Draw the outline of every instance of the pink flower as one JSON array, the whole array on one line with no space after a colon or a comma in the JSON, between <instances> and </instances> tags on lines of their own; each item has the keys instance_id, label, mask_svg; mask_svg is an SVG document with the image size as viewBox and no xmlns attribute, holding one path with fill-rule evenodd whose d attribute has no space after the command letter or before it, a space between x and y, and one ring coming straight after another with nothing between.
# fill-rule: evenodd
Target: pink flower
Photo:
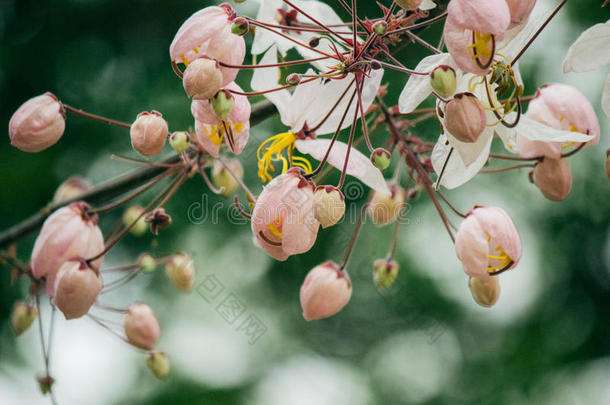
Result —
<instances>
[{"instance_id":1,"label":"pink flower","mask_svg":"<svg viewBox=\"0 0 610 405\"><path fill-rule=\"evenodd\" d=\"M130 129L130 135L132 147L139 153L144 156L152 156L161 152L164 146L169 133L167 122L162 118L162 114L154 110L150 112L143 112L139 114Z\"/></svg>"},{"instance_id":2,"label":"pink flower","mask_svg":"<svg viewBox=\"0 0 610 405\"><path fill-rule=\"evenodd\" d=\"M85 202L78 202L59 209L47 218L35 242L30 262L34 277L39 278L46 277L46 289L49 296L55 296L55 278L60 267L69 259L76 257L91 258L104 250L104 239L101 231L97 225L98 216L88 214L90 208ZM102 264L103 256L90 264L97 269Z\"/></svg>"},{"instance_id":3,"label":"pink flower","mask_svg":"<svg viewBox=\"0 0 610 405\"><path fill-rule=\"evenodd\" d=\"M338 312L349 302L352 291L352 287L350 279L347 273L342 270L337 264L331 261L327 261L313 268L307 275L300 289L300 301L303 312L304 319L308 321L330 317Z\"/></svg>"},{"instance_id":4,"label":"pink flower","mask_svg":"<svg viewBox=\"0 0 610 405\"><path fill-rule=\"evenodd\" d=\"M214 157L218 157L218 153L223 139L233 153L238 154L242 152L248 141L249 137L251 107L247 97L239 94L232 94L234 102L231 112L227 118L223 120L219 119L215 114L210 104L210 100L194 100L191 105L191 112L195 119L196 140L200 147ZM232 82L224 88L228 90L243 91L236 83Z\"/></svg>"},{"instance_id":5,"label":"pink flower","mask_svg":"<svg viewBox=\"0 0 610 405\"><path fill-rule=\"evenodd\" d=\"M532 179L534 183L540 190L545 197L554 201L562 201L568 196L571 190L572 182L572 175L567 160L563 158L559 159L554 159L545 157L541 162L537 163L532 173Z\"/></svg>"},{"instance_id":6,"label":"pink flower","mask_svg":"<svg viewBox=\"0 0 610 405\"><path fill-rule=\"evenodd\" d=\"M510 12L511 21L509 29L516 27L529 17L536 3L536 0L505 0L508 5Z\"/></svg>"},{"instance_id":7,"label":"pink flower","mask_svg":"<svg viewBox=\"0 0 610 405\"><path fill-rule=\"evenodd\" d=\"M494 58L496 43L500 41L511 22L510 10L505 0L452 0L448 6L448 15L443 34L447 48L459 68L463 71L481 75L486 74L489 69L489 62Z\"/></svg>"},{"instance_id":8,"label":"pink flower","mask_svg":"<svg viewBox=\"0 0 610 405\"><path fill-rule=\"evenodd\" d=\"M125 333L130 344L136 347L146 350L152 350L155 346L160 336L160 326L152 310L147 304L137 303L130 306L124 318L123 323Z\"/></svg>"},{"instance_id":9,"label":"pink flower","mask_svg":"<svg viewBox=\"0 0 610 405\"><path fill-rule=\"evenodd\" d=\"M539 89L535 98L530 102L526 116L553 129L582 133L593 137L586 143L587 147L599 143L600 129L598 119L592 106L582 93L570 86L562 84L550 84ZM549 142L531 141L520 135L517 126L517 148L521 156L528 158L544 156L554 159L559 159L563 150L569 147L578 147L582 142L565 142L558 140L558 142Z\"/></svg>"},{"instance_id":10,"label":"pink flower","mask_svg":"<svg viewBox=\"0 0 610 405\"><path fill-rule=\"evenodd\" d=\"M55 303L62 312L66 319L75 319L87 314L102 289L103 282L98 270L89 266L84 259L76 257L66 261L60 268L57 273L57 277L55 283Z\"/></svg>"},{"instance_id":11,"label":"pink flower","mask_svg":"<svg viewBox=\"0 0 610 405\"><path fill-rule=\"evenodd\" d=\"M470 277L487 277L491 274L514 268L520 260L522 250L519 235L511 219L503 209L495 207L475 207L461 224L456 235L455 245L457 256L462 263L465 271Z\"/></svg>"},{"instance_id":12,"label":"pink flower","mask_svg":"<svg viewBox=\"0 0 610 405\"><path fill-rule=\"evenodd\" d=\"M33 98L25 102L12 116L9 123L9 134L12 145L25 152L39 152L55 144L64 133L65 125L65 111L63 106L53 94L48 92Z\"/></svg>"},{"instance_id":13,"label":"pink flower","mask_svg":"<svg viewBox=\"0 0 610 405\"><path fill-rule=\"evenodd\" d=\"M176 34L170 47L170 57L173 62L187 65L196 59L204 57L233 65L239 65L243 62L245 55L245 43L244 38L231 32L231 26L236 14L228 4L207 7L195 13L185 21ZM233 81L238 73L238 69L222 67L223 85Z\"/></svg>"},{"instance_id":14,"label":"pink flower","mask_svg":"<svg viewBox=\"0 0 610 405\"><path fill-rule=\"evenodd\" d=\"M313 208L314 186L312 182L304 178L302 169L294 167L290 169L285 173L273 179L263 190L257 199L252 215L251 224L253 233L261 247L270 255L280 261L286 260L290 255L303 253L311 249L316 240L318 229L320 224L314 216Z\"/></svg>"}]
</instances>

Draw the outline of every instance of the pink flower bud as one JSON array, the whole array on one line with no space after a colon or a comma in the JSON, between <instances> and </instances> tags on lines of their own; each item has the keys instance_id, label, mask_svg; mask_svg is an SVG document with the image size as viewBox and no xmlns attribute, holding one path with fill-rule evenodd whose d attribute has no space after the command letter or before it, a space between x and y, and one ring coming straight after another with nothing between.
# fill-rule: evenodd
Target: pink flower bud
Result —
<instances>
[{"instance_id":1,"label":"pink flower bud","mask_svg":"<svg viewBox=\"0 0 610 405\"><path fill-rule=\"evenodd\" d=\"M177 253L170 258L166 264L165 268L167 276L177 289L184 291L190 291L193 285L195 276L195 269L193 261L186 253Z\"/></svg>"},{"instance_id":2,"label":"pink flower bud","mask_svg":"<svg viewBox=\"0 0 610 405\"><path fill-rule=\"evenodd\" d=\"M313 206L314 216L324 228L334 225L340 221L343 217L346 209L345 198L342 192L338 188L331 186L318 186L314 194Z\"/></svg>"},{"instance_id":3,"label":"pink flower bud","mask_svg":"<svg viewBox=\"0 0 610 405\"><path fill-rule=\"evenodd\" d=\"M521 257L521 242L517 231L512 221L506 212L500 208L494 207L474 207L459 226L456 236L455 245L457 256L462 263L465 271L469 276L484 278L497 273L514 268L518 263Z\"/></svg>"},{"instance_id":4,"label":"pink flower bud","mask_svg":"<svg viewBox=\"0 0 610 405\"><path fill-rule=\"evenodd\" d=\"M65 262L58 271L55 283L55 303L62 312L66 319L75 319L87 314L102 289L103 282L98 270L93 268L88 265L85 259L81 258L74 258Z\"/></svg>"},{"instance_id":5,"label":"pink flower bud","mask_svg":"<svg viewBox=\"0 0 610 405\"><path fill-rule=\"evenodd\" d=\"M104 250L104 239L101 231L97 225L98 216L89 214L90 208L85 202L78 202L59 209L47 218L35 242L30 261L33 275L37 278L46 277L46 289L49 296L54 296L55 280L59 268L69 259L75 257L91 258ZM99 268L104 257L100 257L90 264L95 268Z\"/></svg>"},{"instance_id":6,"label":"pink flower bud","mask_svg":"<svg viewBox=\"0 0 610 405\"><path fill-rule=\"evenodd\" d=\"M132 147L139 153L145 156L152 156L160 153L164 146L169 131L167 122L162 118L162 114L154 110L149 113L145 112L140 113L134 123L131 125L130 132Z\"/></svg>"},{"instance_id":7,"label":"pink flower bud","mask_svg":"<svg viewBox=\"0 0 610 405\"><path fill-rule=\"evenodd\" d=\"M9 123L9 134L12 145L25 152L39 152L55 144L64 133L65 125L65 111L63 106L53 94L48 92L33 98L25 102L12 116Z\"/></svg>"},{"instance_id":8,"label":"pink flower bud","mask_svg":"<svg viewBox=\"0 0 610 405\"><path fill-rule=\"evenodd\" d=\"M374 224L382 226L386 225L395 220L401 215L405 202L405 195L403 190L396 185L390 185L390 189L391 193L387 193L379 191L373 191L373 196L367 208L367 210Z\"/></svg>"},{"instance_id":9,"label":"pink flower bud","mask_svg":"<svg viewBox=\"0 0 610 405\"><path fill-rule=\"evenodd\" d=\"M287 84L295 86L299 84L301 80L301 79L300 75L296 73L291 73L293 74L289 74L286 78L286 82Z\"/></svg>"},{"instance_id":10,"label":"pink flower bud","mask_svg":"<svg viewBox=\"0 0 610 405\"><path fill-rule=\"evenodd\" d=\"M137 303L130 306L124 318L123 325L129 343L136 347L146 350L152 350L155 346L160 336L160 326L152 310L147 304Z\"/></svg>"},{"instance_id":11,"label":"pink flower bud","mask_svg":"<svg viewBox=\"0 0 610 405\"><path fill-rule=\"evenodd\" d=\"M475 95L471 93L460 93L447 103L445 110L445 128L456 138L462 142L476 142L486 127L486 118L484 109L481 103Z\"/></svg>"},{"instance_id":12,"label":"pink flower bud","mask_svg":"<svg viewBox=\"0 0 610 405\"><path fill-rule=\"evenodd\" d=\"M54 195L53 199L53 203L59 203L70 200L76 198L92 189L91 183L85 179L79 176L71 176L59 186Z\"/></svg>"},{"instance_id":13,"label":"pink flower bud","mask_svg":"<svg viewBox=\"0 0 610 405\"><path fill-rule=\"evenodd\" d=\"M508 5L510 12L511 19L511 23L509 29L515 27L528 18L536 3L536 0L505 0Z\"/></svg>"},{"instance_id":14,"label":"pink flower bud","mask_svg":"<svg viewBox=\"0 0 610 405\"><path fill-rule=\"evenodd\" d=\"M540 190L545 197L554 201L562 201L569 195L572 184L572 178L570 168L566 159L553 159L545 157L541 162L537 163L533 171L532 179L534 183Z\"/></svg>"},{"instance_id":15,"label":"pink flower bud","mask_svg":"<svg viewBox=\"0 0 610 405\"><path fill-rule=\"evenodd\" d=\"M352 289L351 282L348 274L341 269L337 264L331 261L327 261L313 268L307 275L300 289L300 301L303 312L304 319L308 321L330 317L340 311L350 300Z\"/></svg>"},{"instance_id":16,"label":"pink flower bud","mask_svg":"<svg viewBox=\"0 0 610 405\"><path fill-rule=\"evenodd\" d=\"M222 73L218 66L217 62L213 60L204 58L200 58L189 64L184 72L183 79L183 86L188 96L195 100L203 100L212 98L220 89L223 84L223 80Z\"/></svg>"}]
</instances>

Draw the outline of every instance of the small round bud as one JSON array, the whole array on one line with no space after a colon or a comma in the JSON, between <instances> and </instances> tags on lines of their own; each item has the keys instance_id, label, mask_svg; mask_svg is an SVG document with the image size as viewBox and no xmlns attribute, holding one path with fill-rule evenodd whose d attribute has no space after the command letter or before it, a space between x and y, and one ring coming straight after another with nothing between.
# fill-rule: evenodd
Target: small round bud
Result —
<instances>
[{"instance_id":1,"label":"small round bud","mask_svg":"<svg viewBox=\"0 0 610 405\"><path fill-rule=\"evenodd\" d=\"M131 305L127 311L123 321L125 333L130 344L136 347L146 350L152 350L156 344L160 336L160 326L152 310L147 304L137 303Z\"/></svg>"},{"instance_id":2,"label":"small round bud","mask_svg":"<svg viewBox=\"0 0 610 405\"><path fill-rule=\"evenodd\" d=\"M45 395L51 392L52 388L53 385L55 381L53 377L52 377L48 375L44 376L38 376L37 379L39 386L39 388L42 394Z\"/></svg>"},{"instance_id":3,"label":"small round bud","mask_svg":"<svg viewBox=\"0 0 610 405\"><path fill-rule=\"evenodd\" d=\"M439 65L429 74L431 86L436 93L445 99L451 97L455 93L457 84L456 75L455 70L449 66L445 65Z\"/></svg>"},{"instance_id":4,"label":"small round bud","mask_svg":"<svg viewBox=\"0 0 610 405\"><path fill-rule=\"evenodd\" d=\"M190 145L190 138L189 134L185 131L178 131L173 133L170 137L170 145L175 151L179 153L184 151L188 149Z\"/></svg>"},{"instance_id":5,"label":"small round bud","mask_svg":"<svg viewBox=\"0 0 610 405\"><path fill-rule=\"evenodd\" d=\"M383 259L379 259L374 262L374 281L377 286L382 289L386 289L390 287L395 281L398 275L399 270L399 266L397 262L393 260Z\"/></svg>"},{"instance_id":6,"label":"small round bud","mask_svg":"<svg viewBox=\"0 0 610 405\"><path fill-rule=\"evenodd\" d=\"M378 70L382 68L382 64L378 61L376 60L371 60L370 63L371 69L376 70Z\"/></svg>"},{"instance_id":7,"label":"small round bud","mask_svg":"<svg viewBox=\"0 0 610 405\"><path fill-rule=\"evenodd\" d=\"M238 181L233 176L233 175L237 176L240 180L243 179L243 167L238 159L226 159L225 162L229 168L230 172L220 161L216 160L213 165L211 174L212 176L212 181L215 187L222 190L222 194L227 197L233 194L239 186Z\"/></svg>"},{"instance_id":8,"label":"small round bud","mask_svg":"<svg viewBox=\"0 0 610 405\"><path fill-rule=\"evenodd\" d=\"M471 93L458 93L446 104L444 124L447 130L456 138L462 142L475 143L486 127L486 118L484 109L481 103L475 95Z\"/></svg>"},{"instance_id":9,"label":"small round bud","mask_svg":"<svg viewBox=\"0 0 610 405\"><path fill-rule=\"evenodd\" d=\"M407 10L412 11L416 10L421 4L424 0L396 0L396 4L397 4L401 7Z\"/></svg>"},{"instance_id":10,"label":"small round bud","mask_svg":"<svg viewBox=\"0 0 610 405\"><path fill-rule=\"evenodd\" d=\"M58 187L54 195L53 199L53 203L61 203L78 197L82 194L87 192L91 190L92 186L90 182L79 176L71 176Z\"/></svg>"},{"instance_id":11,"label":"small round bud","mask_svg":"<svg viewBox=\"0 0 610 405\"><path fill-rule=\"evenodd\" d=\"M130 134L132 146L137 152L145 156L152 156L160 153L164 146L168 133L168 124L162 117L161 113L154 111L140 113L135 121L131 126L130 130Z\"/></svg>"},{"instance_id":12,"label":"small round bud","mask_svg":"<svg viewBox=\"0 0 610 405\"><path fill-rule=\"evenodd\" d=\"M149 254L144 253L140 256L138 260L138 264L141 271L145 273L150 273L154 271L156 269L157 263L156 259Z\"/></svg>"},{"instance_id":13,"label":"small round bud","mask_svg":"<svg viewBox=\"0 0 610 405\"><path fill-rule=\"evenodd\" d=\"M308 45L313 48L315 48L319 45L320 41L320 37L314 37L310 39Z\"/></svg>"},{"instance_id":14,"label":"small round bud","mask_svg":"<svg viewBox=\"0 0 610 405\"><path fill-rule=\"evenodd\" d=\"M386 169L390 165L391 161L391 156L390 152L383 148L376 148L372 153L370 159L373 164L377 168L382 171Z\"/></svg>"},{"instance_id":15,"label":"small round bud","mask_svg":"<svg viewBox=\"0 0 610 405\"><path fill-rule=\"evenodd\" d=\"M53 94L48 92L44 94L33 98L21 105L11 118L9 124L9 134L12 145L25 152L39 152L55 144L63 134L65 129L65 111L63 106Z\"/></svg>"},{"instance_id":16,"label":"small round bud","mask_svg":"<svg viewBox=\"0 0 610 405\"><path fill-rule=\"evenodd\" d=\"M248 20L242 17L238 17L233 20L233 24L231 26L231 32L236 35L243 36L249 31L249 24Z\"/></svg>"},{"instance_id":17,"label":"small round bud","mask_svg":"<svg viewBox=\"0 0 610 405\"><path fill-rule=\"evenodd\" d=\"M162 351L156 351L154 352L150 352L146 360L147 367L148 367L155 377L162 380L166 378L170 370L170 364L169 359L166 353Z\"/></svg>"},{"instance_id":18,"label":"small round bud","mask_svg":"<svg viewBox=\"0 0 610 405\"><path fill-rule=\"evenodd\" d=\"M496 303L500 295L500 287L498 278L494 276L481 278L477 277L471 277L469 280L469 288L473 298L478 305L485 307L491 307Z\"/></svg>"},{"instance_id":19,"label":"small round bud","mask_svg":"<svg viewBox=\"0 0 610 405\"><path fill-rule=\"evenodd\" d=\"M103 282L98 270L93 268L82 258L73 258L64 263L57 273L57 277L55 283L55 303L57 307L64 315L66 319L75 319L87 314L102 289Z\"/></svg>"},{"instance_id":20,"label":"small round bud","mask_svg":"<svg viewBox=\"0 0 610 405\"><path fill-rule=\"evenodd\" d=\"M342 192L338 188L331 186L318 186L314 194L313 201L313 208L314 216L320 223L323 229L336 224L343 218L346 209L345 198Z\"/></svg>"},{"instance_id":21,"label":"small round bud","mask_svg":"<svg viewBox=\"0 0 610 405\"><path fill-rule=\"evenodd\" d=\"M184 291L190 291L193 285L195 276L195 270L193 260L186 253L177 253L170 258L167 262L165 268L167 276L177 289Z\"/></svg>"},{"instance_id":22,"label":"small round bud","mask_svg":"<svg viewBox=\"0 0 610 405\"><path fill-rule=\"evenodd\" d=\"M11 314L11 323L17 337L27 330L38 316L38 311L36 306L24 301L19 301L14 304L12 313Z\"/></svg>"},{"instance_id":23,"label":"small round bud","mask_svg":"<svg viewBox=\"0 0 610 405\"><path fill-rule=\"evenodd\" d=\"M158 228L165 228L169 227L172 221L170 215L166 213L164 208L156 208L150 213L145 216L145 222L150 224L150 230L154 235L158 235Z\"/></svg>"},{"instance_id":24,"label":"small round bud","mask_svg":"<svg viewBox=\"0 0 610 405\"><path fill-rule=\"evenodd\" d=\"M187 95L194 100L207 100L214 96L219 90L223 83L223 76L217 62L213 60L205 58L199 58L188 65L183 75L183 86Z\"/></svg>"},{"instance_id":25,"label":"small round bud","mask_svg":"<svg viewBox=\"0 0 610 405\"><path fill-rule=\"evenodd\" d=\"M380 20L373 23L372 28L373 32L378 35L384 35L387 31L388 25L386 21Z\"/></svg>"},{"instance_id":26,"label":"small round bud","mask_svg":"<svg viewBox=\"0 0 610 405\"><path fill-rule=\"evenodd\" d=\"M562 201L568 196L571 190L572 182L572 178L570 168L566 159L553 159L546 157L543 160L536 164L531 177L534 183L540 190L545 197L554 201Z\"/></svg>"},{"instance_id":27,"label":"small round bud","mask_svg":"<svg viewBox=\"0 0 610 405\"><path fill-rule=\"evenodd\" d=\"M210 99L211 106L214 113L218 118L222 120L227 118L231 114L235 100L233 96L229 91L225 90L220 90L214 97Z\"/></svg>"},{"instance_id":28,"label":"small round bud","mask_svg":"<svg viewBox=\"0 0 610 405\"><path fill-rule=\"evenodd\" d=\"M350 279L347 273L342 270L337 264L331 261L327 261L313 268L307 275L300 289L300 301L303 312L304 319L308 321L330 317L338 312L349 302L352 291L352 287Z\"/></svg>"},{"instance_id":29,"label":"small round bud","mask_svg":"<svg viewBox=\"0 0 610 405\"><path fill-rule=\"evenodd\" d=\"M124 212L122 217L123 225L127 227L137 220L130 230L133 235L140 236L144 234L148 228L148 226L145 220L144 216L141 216L144 211L144 207L138 205L134 205L127 208Z\"/></svg>"},{"instance_id":30,"label":"small round bud","mask_svg":"<svg viewBox=\"0 0 610 405\"><path fill-rule=\"evenodd\" d=\"M373 195L368 207L367 210L373 222L377 225L382 226L394 221L398 218L404 208L405 198L403 190L396 185L391 185L390 188L391 193L387 193L378 191L373 191Z\"/></svg>"},{"instance_id":31,"label":"small round bud","mask_svg":"<svg viewBox=\"0 0 610 405\"><path fill-rule=\"evenodd\" d=\"M610 150L609 148L606 152L605 167L606 174L609 180L610 178Z\"/></svg>"},{"instance_id":32,"label":"small round bud","mask_svg":"<svg viewBox=\"0 0 610 405\"><path fill-rule=\"evenodd\" d=\"M287 84L295 86L299 84L301 80L301 79L300 75L296 73L291 73L293 74L289 74L286 78L286 82Z\"/></svg>"}]
</instances>

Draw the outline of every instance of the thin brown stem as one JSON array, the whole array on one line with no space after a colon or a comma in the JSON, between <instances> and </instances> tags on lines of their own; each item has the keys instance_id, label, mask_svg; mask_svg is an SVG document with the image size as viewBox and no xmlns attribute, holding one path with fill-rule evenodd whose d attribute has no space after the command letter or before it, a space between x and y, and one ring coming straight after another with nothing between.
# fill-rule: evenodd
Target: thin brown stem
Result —
<instances>
[{"instance_id":1,"label":"thin brown stem","mask_svg":"<svg viewBox=\"0 0 610 405\"><path fill-rule=\"evenodd\" d=\"M130 129L131 124L126 123L108 118L98 115L90 113L84 111L62 103L65 110L74 114L82 116L91 119L103 122L108 124L117 126Z\"/></svg>"}]
</instances>

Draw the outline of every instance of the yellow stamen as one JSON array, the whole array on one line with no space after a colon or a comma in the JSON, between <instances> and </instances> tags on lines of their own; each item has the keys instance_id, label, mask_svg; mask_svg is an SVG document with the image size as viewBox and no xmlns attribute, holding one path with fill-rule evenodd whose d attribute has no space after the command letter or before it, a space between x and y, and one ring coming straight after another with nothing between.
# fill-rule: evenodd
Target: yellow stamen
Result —
<instances>
[{"instance_id":1,"label":"yellow stamen","mask_svg":"<svg viewBox=\"0 0 610 405\"><path fill-rule=\"evenodd\" d=\"M277 227L281 227L283 222L282 218L278 217L276 220L268 225L269 230L276 236L281 239L282 237L282 233L280 229Z\"/></svg>"},{"instance_id":2,"label":"yellow stamen","mask_svg":"<svg viewBox=\"0 0 610 405\"><path fill-rule=\"evenodd\" d=\"M291 132L285 132L273 136L264 141L259 147L257 151L258 169L258 175L264 183L272 179L269 173L276 171L272 163L274 161L282 161L282 174L288 170L288 162L284 156L282 156L282 152L287 149L291 152L294 147L294 145L296 138L295 134Z\"/></svg>"},{"instance_id":3,"label":"yellow stamen","mask_svg":"<svg viewBox=\"0 0 610 405\"><path fill-rule=\"evenodd\" d=\"M476 32L475 35L475 40L472 44L468 46L468 49L473 51L472 59L476 59L482 57L480 56L488 57L488 58L492 56L491 49L494 48L488 45L492 42L492 34L483 34Z\"/></svg>"}]
</instances>

